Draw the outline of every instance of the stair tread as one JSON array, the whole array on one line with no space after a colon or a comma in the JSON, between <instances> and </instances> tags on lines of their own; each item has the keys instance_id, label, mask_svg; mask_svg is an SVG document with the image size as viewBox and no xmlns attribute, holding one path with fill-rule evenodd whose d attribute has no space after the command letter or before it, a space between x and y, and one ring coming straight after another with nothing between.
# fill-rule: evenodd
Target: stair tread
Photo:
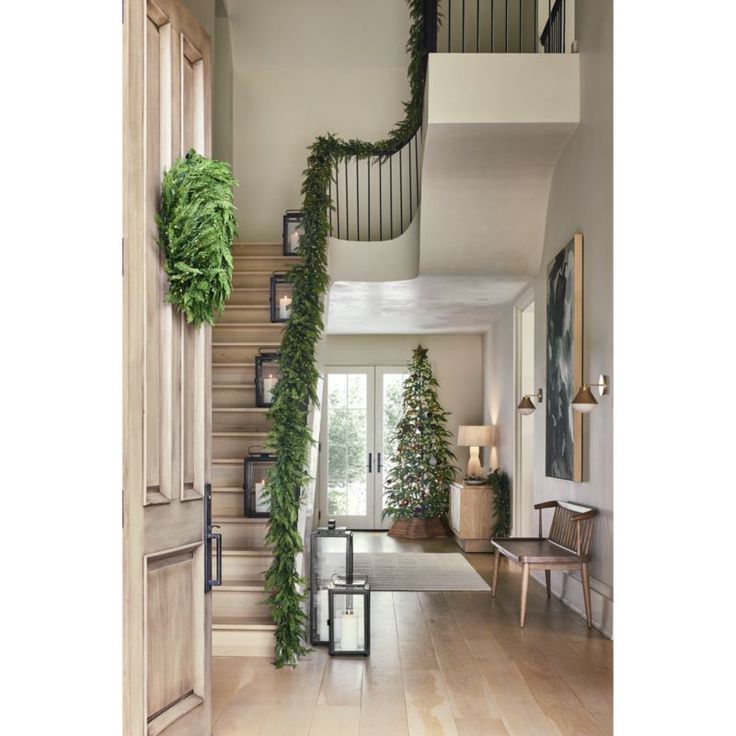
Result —
<instances>
[{"instance_id":1,"label":"stair tread","mask_svg":"<svg viewBox=\"0 0 736 736\"><path fill-rule=\"evenodd\" d=\"M213 347L238 346L247 346L270 347L279 347L281 342L257 342L259 341L251 342L212 342Z\"/></svg>"},{"instance_id":2,"label":"stair tread","mask_svg":"<svg viewBox=\"0 0 736 736\"><path fill-rule=\"evenodd\" d=\"M213 523L232 523L255 524L264 524L269 520L266 518L255 518L231 515L217 515L213 517ZM240 490L242 494L242 489L240 489Z\"/></svg>"},{"instance_id":3,"label":"stair tread","mask_svg":"<svg viewBox=\"0 0 736 736\"><path fill-rule=\"evenodd\" d=\"M239 458L213 458L212 461L213 464L229 465L233 465L235 464L239 465L243 463L243 457ZM267 435L263 434L264 438Z\"/></svg>"},{"instance_id":4,"label":"stair tread","mask_svg":"<svg viewBox=\"0 0 736 736\"><path fill-rule=\"evenodd\" d=\"M248 389L255 390L255 383L248 383L244 384L213 384L212 389Z\"/></svg>"},{"instance_id":5,"label":"stair tread","mask_svg":"<svg viewBox=\"0 0 736 736\"><path fill-rule=\"evenodd\" d=\"M252 292L256 291L263 292L269 292L271 288L267 287L232 287L231 292ZM230 305L233 306L239 306L237 305ZM259 306L258 304L253 306Z\"/></svg>"},{"instance_id":6,"label":"stair tread","mask_svg":"<svg viewBox=\"0 0 736 736\"><path fill-rule=\"evenodd\" d=\"M255 363L237 363L221 362L213 361L213 367L239 367L254 368Z\"/></svg>"},{"instance_id":7,"label":"stair tread","mask_svg":"<svg viewBox=\"0 0 736 736\"><path fill-rule=\"evenodd\" d=\"M272 322L218 322L215 326L215 328L237 328L241 329L252 328L283 328L286 323L284 322ZM231 306L237 306L236 304ZM258 307L262 309L264 307Z\"/></svg>"},{"instance_id":8,"label":"stair tread","mask_svg":"<svg viewBox=\"0 0 736 736\"><path fill-rule=\"evenodd\" d=\"M261 547L247 547L241 546L235 547L223 546L223 555L232 556L262 556L264 557L273 556L273 551L271 548Z\"/></svg>"},{"instance_id":9,"label":"stair tread","mask_svg":"<svg viewBox=\"0 0 736 736\"><path fill-rule=\"evenodd\" d=\"M251 412L262 413L268 411L268 407L213 407L212 412ZM213 432L213 435L219 435L221 436L226 435L231 436L243 434L253 434L253 432Z\"/></svg>"},{"instance_id":10,"label":"stair tread","mask_svg":"<svg viewBox=\"0 0 736 736\"><path fill-rule=\"evenodd\" d=\"M214 616L212 620L213 628L228 629L259 630L275 630L276 626L270 616L266 615L262 616L241 616L237 617L231 616Z\"/></svg>"},{"instance_id":11,"label":"stair tread","mask_svg":"<svg viewBox=\"0 0 736 736\"><path fill-rule=\"evenodd\" d=\"M301 256L293 255L284 255L283 253L280 255L234 255L233 260L262 260L266 259L273 260L282 260L286 259L298 262L302 260Z\"/></svg>"},{"instance_id":12,"label":"stair tread","mask_svg":"<svg viewBox=\"0 0 736 736\"><path fill-rule=\"evenodd\" d=\"M215 590L250 592L256 592L261 593L265 592L265 585L264 581L255 579L256 580L223 580L221 586L217 586Z\"/></svg>"},{"instance_id":13,"label":"stair tread","mask_svg":"<svg viewBox=\"0 0 736 736\"><path fill-rule=\"evenodd\" d=\"M220 486L218 487L213 487L213 493L237 493L242 494L243 490L242 486Z\"/></svg>"}]
</instances>

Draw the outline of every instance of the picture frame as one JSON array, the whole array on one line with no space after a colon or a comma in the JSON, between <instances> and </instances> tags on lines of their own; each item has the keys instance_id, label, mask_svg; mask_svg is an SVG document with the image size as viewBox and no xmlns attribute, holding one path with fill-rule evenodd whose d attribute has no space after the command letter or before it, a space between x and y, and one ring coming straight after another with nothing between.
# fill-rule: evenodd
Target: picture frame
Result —
<instances>
[{"instance_id":1,"label":"picture frame","mask_svg":"<svg viewBox=\"0 0 736 736\"><path fill-rule=\"evenodd\" d=\"M572 399L582 383L583 365L583 320L584 272L583 234L577 232L547 265L546 326L545 466L545 476L576 482L583 482L583 449L582 414L572 410Z\"/></svg>"}]
</instances>

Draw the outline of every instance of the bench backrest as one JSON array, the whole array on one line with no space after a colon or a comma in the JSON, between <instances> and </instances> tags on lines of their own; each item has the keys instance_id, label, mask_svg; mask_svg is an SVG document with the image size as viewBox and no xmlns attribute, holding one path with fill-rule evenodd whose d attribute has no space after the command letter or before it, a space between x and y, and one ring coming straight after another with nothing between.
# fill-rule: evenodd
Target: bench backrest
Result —
<instances>
[{"instance_id":1,"label":"bench backrest","mask_svg":"<svg viewBox=\"0 0 736 736\"><path fill-rule=\"evenodd\" d=\"M579 514L586 514L596 511L592 508L566 502L558 501L548 536L549 540L581 555L589 555L595 518L590 518L579 521L573 521L573 517Z\"/></svg>"}]
</instances>

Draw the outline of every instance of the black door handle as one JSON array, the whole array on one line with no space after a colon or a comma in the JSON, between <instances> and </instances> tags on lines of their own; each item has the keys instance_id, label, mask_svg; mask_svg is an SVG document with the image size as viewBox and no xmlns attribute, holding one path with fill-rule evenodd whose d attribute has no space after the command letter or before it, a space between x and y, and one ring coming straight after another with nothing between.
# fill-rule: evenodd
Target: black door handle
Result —
<instances>
[{"instance_id":1,"label":"black door handle","mask_svg":"<svg viewBox=\"0 0 736 736\"><path fill-rule=\"evenodd\" d=\"M378 473L381 473L383 468L382 461L381 452L377 453L377 467L376 469Z\"/></svg>"},{"instance_id":2,"label":"black door handle","mask_svg":"<svg viewBox=\"0 0 736 736\"><path fill-rule=\"evenodd\" d=\"M216 575L214 579L207 579L208 586L222 586L222 534L211 532L207 535L208 537L207 544L210 545L212 540L214 540L216 544ZM211 528L219 528L219 525L215 525ZM211 568L207 574L211 576Z\"/></svg>"},{"instance_id":3,"label":"black door handle","mask_svg":"<svg viewBox=\"0 0 736 736\"><path fill-rule=\"evenodd\" d=\"M367 467L368 473L372 473L372 454L370 451L368 454L368 462Z\"/></svg>"}]
</instances>

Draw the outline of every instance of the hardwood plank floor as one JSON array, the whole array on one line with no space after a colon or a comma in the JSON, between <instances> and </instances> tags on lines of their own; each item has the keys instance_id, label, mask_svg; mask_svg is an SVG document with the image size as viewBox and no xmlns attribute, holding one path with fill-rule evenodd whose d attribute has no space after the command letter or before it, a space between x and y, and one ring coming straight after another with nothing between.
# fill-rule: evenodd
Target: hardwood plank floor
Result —
<instances>
[{"instance_id":1,"label":"hardwood plank floor","mask_svg":"<svg viewBox=\"0 0 736 736\"><path fill-rule=\"evenodd\" d=\"M275 670L266 658L215 657L213 661L213 712L215 736L329 736L333 734L367 736L599 736L612 733L613 642L587 628L582 619L555 599L547 599L543 585L530 584L526 628L518 627L520 581L519 568L502 561L499 576L499 591L495 600L488 592L372 593L372 652L370 658L330 659L324 647L317 648L294 669ZM380 533L355 533L355 551L460 552L452 540L399 540ZM467 554L466 558L486 581L491 580L493 556L486 554Z\"/></svg>"}]
</instances>

